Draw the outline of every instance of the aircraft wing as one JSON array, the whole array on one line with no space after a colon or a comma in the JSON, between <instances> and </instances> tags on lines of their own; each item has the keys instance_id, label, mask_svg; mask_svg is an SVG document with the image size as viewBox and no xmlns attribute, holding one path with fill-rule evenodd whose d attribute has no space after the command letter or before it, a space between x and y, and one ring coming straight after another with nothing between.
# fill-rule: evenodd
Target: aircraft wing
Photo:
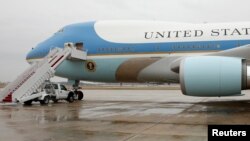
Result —
<instances>
[{"instance_id":1,"label":"aircraft wing","mask_svg":"<svg viewBox=\"0 0 250 141\"><path fill-rule=\"evenodd\" d=\"M234 57L248 59L250 59L250 45L245 45L243 46L242 46L230 49L223 51L221 51L214 53L207 54L206 56L217 56ZM177 73L179 73L179 69L181 61L182 60L187 57L182 57L178 58L171 63L171 70Z\"/></svg>"},{"instance_id":2,"label":"aircraft wing","mask_svg":"<svg viewBox=\"0 0 250 141\"><path fill-rule=\"evenodd\" d=\"M231 49L227 50L214 53L208 54L210 56L222 56L231 57L235 57L247 59L250 59L250 45L245 45L243 46L238 47Z\"/></svg>"},{"instance_id":3,"label":"aircraft wing","mask_svg":"<svg viewBox=\"0 0 250 141\"><path fill-rule=\"evenodd\" d=\"M174 56L168 55L170 56L162 57L154 57L136 58L132 58L122 63L118 68L116 72L116 80L120 82L137 82L135 81L144 82L169 82L178 83L179 81L179 76L180 64L183 59L188 58L188 56ZM245 45L247 46L243 46L236 48L232 49L215 53L208 54L205 56L219 56L234 57L250 59L250 45Z\"/></svg>"}]
</instances>

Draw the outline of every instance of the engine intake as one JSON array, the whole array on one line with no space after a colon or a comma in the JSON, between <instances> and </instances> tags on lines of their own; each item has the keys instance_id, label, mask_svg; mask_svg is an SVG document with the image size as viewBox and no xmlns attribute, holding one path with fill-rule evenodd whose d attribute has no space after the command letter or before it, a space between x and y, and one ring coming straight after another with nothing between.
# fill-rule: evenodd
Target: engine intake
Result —
<instances>
[{"instance_id":1,"label":"engine intake","mask_svg":"<svg viewBox=\"0 0 250 141\"><path fill-rule=\"evenodd\" d=\"M191 96L202 96L206 97L221 96L226 96L241 95L241 90L248 89L250 88L250 64L247 60L239 58L230 57L208 56L201 56L199 57L189 57L183 60L180 65L180 79L181 89L183 94Z\"/></svg>"}]
</instances>

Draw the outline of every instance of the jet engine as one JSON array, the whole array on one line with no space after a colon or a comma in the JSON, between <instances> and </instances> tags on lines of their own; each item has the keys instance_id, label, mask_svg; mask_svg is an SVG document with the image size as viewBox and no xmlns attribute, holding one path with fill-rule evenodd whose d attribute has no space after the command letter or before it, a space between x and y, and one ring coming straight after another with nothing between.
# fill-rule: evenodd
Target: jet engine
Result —
<instances>
[{"instance_id":1,"label":"jet engine","mask_svg":"<svg viewBox=\"0 0 250 141\"><path fill-rule=\"evenodd\" d=\"M201 56L197 57L188 57L181 61L180 68L180 79L181 89L183 94L191 96L209 97L220 96L226 96L241 95L241 90L248 89L250 88L250 62L244 59L240 58L229 57L209 56Z\"/></svg>"}]
</instances>

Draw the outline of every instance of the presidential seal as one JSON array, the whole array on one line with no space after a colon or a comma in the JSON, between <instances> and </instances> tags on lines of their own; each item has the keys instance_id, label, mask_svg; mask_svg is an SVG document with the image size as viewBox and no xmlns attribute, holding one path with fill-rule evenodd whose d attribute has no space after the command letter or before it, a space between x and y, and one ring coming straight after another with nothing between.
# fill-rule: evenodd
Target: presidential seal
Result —
<instances>
[{"instance_id":1,"label":"presidential seal","mask_svg":"<svg viewBox=\"0 0 250 141\"><path fill-rule=\"evenodd\" d=\"M88 60L85 65L86 69L89 71L94 72L96 69L96 65L94 61L90 60Z\"/></svg>"}]
</instances>

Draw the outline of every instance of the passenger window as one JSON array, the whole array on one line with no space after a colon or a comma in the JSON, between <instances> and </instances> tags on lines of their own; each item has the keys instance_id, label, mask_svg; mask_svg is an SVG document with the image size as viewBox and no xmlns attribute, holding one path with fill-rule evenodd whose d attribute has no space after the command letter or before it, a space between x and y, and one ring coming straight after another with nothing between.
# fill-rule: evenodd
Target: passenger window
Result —
<instances>
[{"instance_id":1,"label":"passenger window","mask_svg":"<svg viewBox=\"0 0 250 141\"><path fill-rule=\"evenodd\" d=\"M65 31L64 30L62 27L60 30L59 29L57 33Z\"/></svg>"},{"instance_id":2,"label":"passenger window","mask_svg":"<svg viewBox=\"0 0 250 141\"><path fill-rule=\"evenodd\" d=\"M47 86L46 84L44 88L47 89L51 89L51 85L47 84Z\"/></svg>"},{"instance_id":3,"label":"passenger window","mask_svg":"<svg viewBox=\"0 0 250 141\"><path fill-rule=\"evenodd\" d=\"M63 90L67 91L66 87L64 85L60 85L61 89L62 90Z\"/></svg>"},{"instance_id":4,"label":"passenger window","mask_svg":"<svg viewBox=\"0 0 250 141\"><path fill-rule=\"evenodd\" d=\"M53 85L54 89L58 89L58 85L54 84Z\"/></svg>"}]
</instances>

